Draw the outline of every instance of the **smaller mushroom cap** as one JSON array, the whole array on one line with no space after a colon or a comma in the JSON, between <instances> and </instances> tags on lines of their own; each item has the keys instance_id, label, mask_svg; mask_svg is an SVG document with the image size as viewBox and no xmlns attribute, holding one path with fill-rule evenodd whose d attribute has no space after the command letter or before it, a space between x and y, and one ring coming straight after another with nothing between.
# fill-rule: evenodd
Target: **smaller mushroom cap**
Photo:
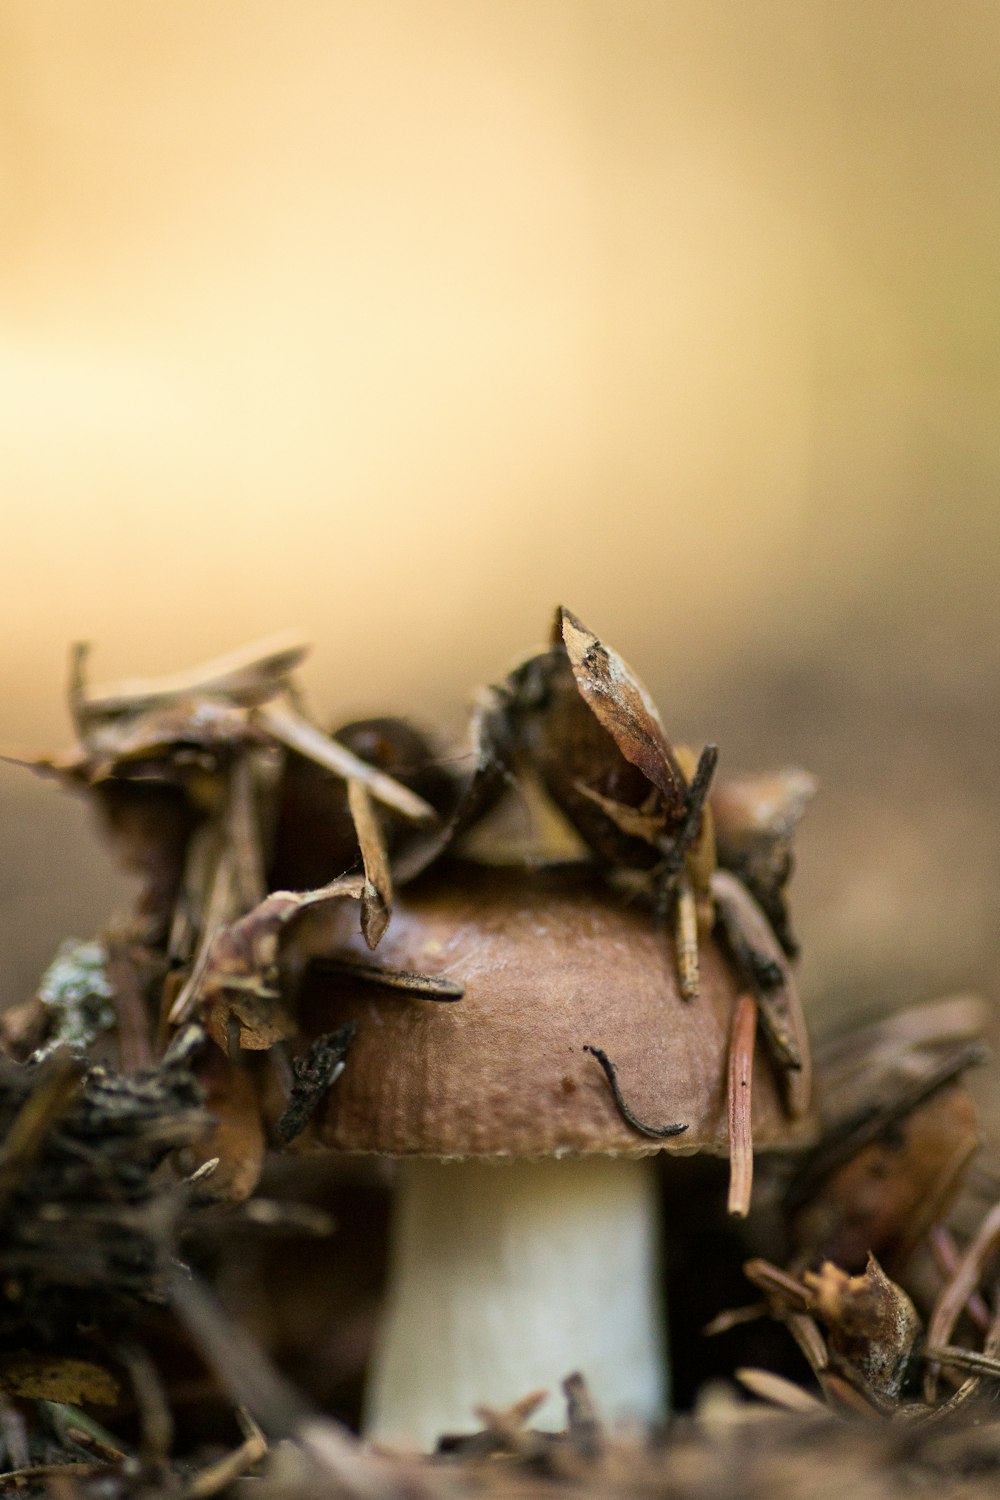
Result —
<instances>
[{"instance_id":1,"label":"smaller mushroom cap","mask_svg":"<svg viewBox=\"0 0 1000 1500\"><path fill-rule=\"evenodd\" d=\"M376 958L381 965L445 977L464 988L458 1003L431 1003L332 973L311 973L300 992L300 1016L308 1036L354 1021L358 1026L344 1072L322 1108L314 1135L317 1144L345 1151L440 1157L509 1158L598 1153L642 1156L661 1149L680 1154L728 1152L726 1080L729 1033L739 984L714 940L701 945L701 992L693 1001L680 998L671 934L655 927L648 911L613 892L583 868L542 872L452 865L404 891ZM814 1132L811 1119L788 1120L770 1058L758 1049L753 1101L754 1146L765 1150L807 1143ZM603 1071L587 1048L602 1049L615 1066L622 1095L633 1114L648 1126L687 1125L686 1132L660 1142L640 1133L624 1120ZM353 935L339 952L354 961L372 958Z\"/></svg>"}]
</instances>

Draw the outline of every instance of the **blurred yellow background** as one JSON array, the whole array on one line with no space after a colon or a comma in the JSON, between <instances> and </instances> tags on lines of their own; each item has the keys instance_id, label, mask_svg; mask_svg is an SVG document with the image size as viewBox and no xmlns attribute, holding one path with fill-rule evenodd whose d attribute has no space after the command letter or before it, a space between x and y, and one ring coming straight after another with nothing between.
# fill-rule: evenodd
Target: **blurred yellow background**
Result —
<instances>
[{"instance_id":1,"label":"blurred yellow background","mask_svg":"<svg viewBox=\"0 0 1000 1500\"><path fill-rule=\"evenodd\" d=\"M542 636L556 601L567 603L639 668L677 736L719 739L729 768L804 761L826 787L803 829L799 907L813 1002L917 998L954 983L997 988L996 736L1000 349L1000 11L991 0L204 0L8 0L0 12L0 480L2 484L0 740L51 747L69 737L62 697L66 642L90 639L99 679L167 670L291 623L317 641L305 681L325 719L392 707L457 726L470 689ZM117 888L75 805L20 772L0 770L6 848L0 880L0 992L19 996L59 937L97 923Z\"/></svg>"}]
</instances>

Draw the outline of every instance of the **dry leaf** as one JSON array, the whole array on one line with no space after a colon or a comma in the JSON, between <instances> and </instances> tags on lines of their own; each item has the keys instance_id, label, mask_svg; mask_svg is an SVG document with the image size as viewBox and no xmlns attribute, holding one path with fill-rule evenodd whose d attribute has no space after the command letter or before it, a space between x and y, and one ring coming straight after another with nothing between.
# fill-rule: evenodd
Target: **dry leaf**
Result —
<instances>
[{"instance_id":1,"label":"dry leaf","mask_svg":"<svg viewBox=\"0 0 1000 1500\"><path fill-rule=\"evenodd\" d=\"M345 899L360 899L364 883L359 877L347 876L317 890L303 893L274 892L244 917L217 930L193 996L193 1004L204 1008L206 1029L222 1049L227 1050L230 1018L238 1021L240 1046L254 1050L266 1049L293 1032L293 1022L282 1005L278 963L281 944L297 921L308 912ZM306 944L300 962L312 956L313 946ZM180 1019L178 1005L170 1019Z\"/></svg>"},{"instance_id":2,"label":"dry leaf","mask_svg":"<svg viewBox=\"0 0 1000 1500\"><path fill-rule=\"evenodd\" d=\"M84 1402L112 1406L117 1403L120 1392L118 1383L108 1370L92 1361L80 1358L23 1351L0 1352L0 1388L6 1395L26 1400L44 1400L77 1405Z\"/></svg>"}]
</instances>

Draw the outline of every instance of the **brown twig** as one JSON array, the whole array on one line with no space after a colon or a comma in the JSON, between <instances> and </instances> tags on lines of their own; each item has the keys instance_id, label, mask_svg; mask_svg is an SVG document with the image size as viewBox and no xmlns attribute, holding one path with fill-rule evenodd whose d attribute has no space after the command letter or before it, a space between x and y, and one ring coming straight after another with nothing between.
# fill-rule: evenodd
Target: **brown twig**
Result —
<instances>
[{"instance_id":1,"label":"brown twig","mask_svg":"<svg viewBox=\"0 0 1000 1500\"><path fill-rule=\"evenodd\" d=\"M684 1133L688 1128L687 1124L672 1124L660 1127L648 1125L638 1119L626 1103L620 1089L615 1066L602 1049L585 1044L582 1050L593 1055L607 1078L617 1107L622 1116L631 1127L642 1134L656 1139L669 1138Z\"/></svg>"},{"instance_id":2,"label":"brown twig","mask_svg":"<svg viewBox=\"0 0 1000 1500\"><path fill-rule=\"evenodd\" d=\"M245 1409L237 1408L237 1418L246 1438L240 1446L217 1461L197 1473L185 1492L185 1500L206 1500L218 1494L243 1475L267 1453L267 1442L260 1428Z\"/></svg>"},{"instance_id":3,"label":"brown twig","mask_svg":"<svg viewBox=\"0 0 1000 1500\"><path fill-rule=\"evenodd\" d=\"M820 1383L829 1369L829 1353L826 1342L815 1320L808 1311L813 1305L812 1295L806 1286L788 1273L760 1258L745 1262L743 1269L748 1280L766 1295L773 1315L785 1324Z\"/></svg>"}]
</instances>

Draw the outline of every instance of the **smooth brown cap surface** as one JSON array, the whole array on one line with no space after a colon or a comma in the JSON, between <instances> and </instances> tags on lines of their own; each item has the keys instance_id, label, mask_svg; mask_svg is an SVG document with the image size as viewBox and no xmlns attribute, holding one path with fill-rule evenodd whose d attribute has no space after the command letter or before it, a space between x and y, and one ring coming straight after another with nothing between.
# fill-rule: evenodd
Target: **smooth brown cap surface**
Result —
<instances>
[{"instance_id":1,"label":"smooth brown cap surface","mask_svg":"<svg viewBox=\"0 0 1000 1500\"><path fill-rule=\"evenodd\" d=\"M446 977L465 987L462 1001L436 1004L332 974L312 975L302 989L300 1011L307 1036L356 1020L358 1028L344 1070L325 1103L315 1131L319 1144L350 1152L489 1157L600 1153L642 1155L662 1148L677 1153L728 1152L726 1075L729 1029L738 986L715 943L701 944L701 995L692 1002L679 997L672 936L655 928L649 915L578 871L545 872L455 866L403 892L375 958L381 965ZM784 1112L770 1058L757 1048L753 1105L755 1146L766 1149L808 1141L811 1121L790 1122ZM617 1069L621 1091L631 1111L647 1125L688 1124L686 1133L661 1142L636 1132L620 1114L607 1079L587 1046L603 1049ZM371 961L359 938L349 939L343 955Z\"/></svg>"}]
</instances>

